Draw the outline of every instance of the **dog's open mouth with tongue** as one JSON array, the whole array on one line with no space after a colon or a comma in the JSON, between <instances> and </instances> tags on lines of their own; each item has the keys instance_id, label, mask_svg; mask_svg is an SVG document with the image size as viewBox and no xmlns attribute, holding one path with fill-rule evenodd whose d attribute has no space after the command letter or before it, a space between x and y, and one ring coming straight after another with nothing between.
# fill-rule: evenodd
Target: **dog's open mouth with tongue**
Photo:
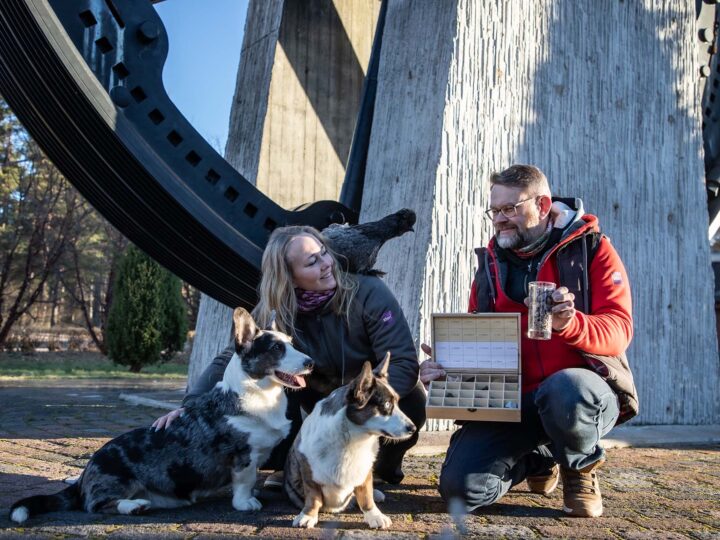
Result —
<instances>
[{"instance_id":1,"label":"dog's open mouth with tongue","mask_svg":"<svg viewBox=\"0 0 720 540\"><path fill-rule=\"evenodd\" d=\"M304 376L310 371L299 374L291 374L277 370L274 371L274 376L284 385L291 388L297 389L306 388L306 382Z\"/></svg>"}]
</instances>

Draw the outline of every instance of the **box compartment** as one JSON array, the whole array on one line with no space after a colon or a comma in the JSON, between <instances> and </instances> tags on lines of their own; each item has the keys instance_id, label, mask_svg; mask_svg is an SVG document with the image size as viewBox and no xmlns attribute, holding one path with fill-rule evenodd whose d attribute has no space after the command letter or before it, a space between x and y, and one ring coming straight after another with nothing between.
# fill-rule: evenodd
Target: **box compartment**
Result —
<instances>
[{"instance_id":1,"label":"box compartment","mask_svg":"<svg viewBox=\"0 0 720 540\"><path fill-rule=\"evenodd\" d=\"M432 314L432 344L435 361L442 364L447 374L446 380L430 382L426 407L427 417L462 420L519 422L521 418L521 387L520 314L504 313L483 314Z\"/></svg>"}]
</instances>

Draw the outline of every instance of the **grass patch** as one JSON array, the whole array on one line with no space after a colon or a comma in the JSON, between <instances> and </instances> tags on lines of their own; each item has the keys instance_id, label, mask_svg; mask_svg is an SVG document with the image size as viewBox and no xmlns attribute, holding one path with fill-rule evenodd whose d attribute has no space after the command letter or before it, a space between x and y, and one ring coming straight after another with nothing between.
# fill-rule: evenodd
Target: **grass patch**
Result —
<instances>
[{"instance_id":1,"label":"grass patch","mask_svg":"<svg viewBox=\"0 0 720 540\"><path fill-rule=\"evenodd\" d=\"M188 360L186 356L181 356L167 363L147 366L139 373L130 373L127 367L114 364L106 357L98 353L86 352L39 352L28 354L4 352L0 354L0 379L23 379L84 378L183 378L187 376Z\"/></svg>"}]
</instances>

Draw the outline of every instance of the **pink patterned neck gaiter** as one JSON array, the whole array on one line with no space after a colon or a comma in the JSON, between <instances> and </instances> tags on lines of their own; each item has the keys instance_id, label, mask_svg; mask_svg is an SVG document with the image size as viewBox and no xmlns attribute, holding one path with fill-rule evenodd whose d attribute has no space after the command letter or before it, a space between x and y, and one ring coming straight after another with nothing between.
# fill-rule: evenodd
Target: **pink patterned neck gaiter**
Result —
<instances>
[{"instance_id":1,"label":"pink patterned neck gaiter","mask_svg":"<svg viewBox=\"0 0 720 540\"><path fill-rule=\"evenodd\" d=\"M312 291L296 288L295 293L299 312L311 312L322 306L330 300L334 295L336 291L336 288L324 291Z\"/></svg>"}]
</instances>

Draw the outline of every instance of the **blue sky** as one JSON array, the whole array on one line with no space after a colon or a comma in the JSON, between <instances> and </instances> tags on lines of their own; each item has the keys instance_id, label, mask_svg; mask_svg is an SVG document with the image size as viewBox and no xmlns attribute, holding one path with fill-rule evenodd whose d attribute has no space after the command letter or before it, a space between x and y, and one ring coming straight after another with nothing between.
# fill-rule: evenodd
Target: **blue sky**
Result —
<instances>
[{"instance_id":1,"label":"blue sky","mask_svg":"<svg viewBox=\"0 0 720 540\"><path fill-rule=\"evenodd\" d=\"M169 41L169 54L163 73L163 80L168 94L178 108L211 145L223 155L227 136L229 117L243 36L248 0L166 0L155 5L168 33Z\"/></svg>"}]
</instances>

